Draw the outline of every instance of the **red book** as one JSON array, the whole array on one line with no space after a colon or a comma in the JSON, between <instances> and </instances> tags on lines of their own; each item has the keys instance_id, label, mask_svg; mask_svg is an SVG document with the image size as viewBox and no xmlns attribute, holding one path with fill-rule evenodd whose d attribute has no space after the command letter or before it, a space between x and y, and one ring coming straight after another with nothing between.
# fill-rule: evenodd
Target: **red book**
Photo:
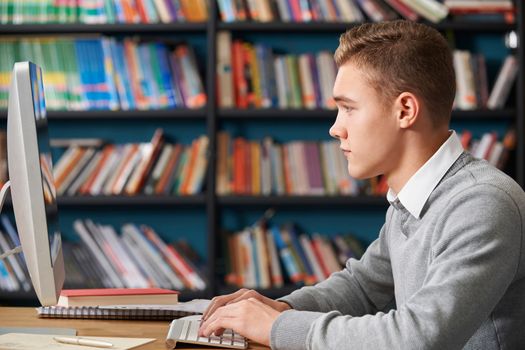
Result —
<instances>
[{"instance_id":1,"label":"red book","mask_svg":"<svg viewBox=\"0 0 525 350\"><path fill-rule=\"evenodd\" d=\"M178 298L179 292L165 289L155 288L109 288L105 289L80 289L62 290L58 301L57 306L69 307L80 306L124 305L169 305L178 303Z\"/></svg>"},{"instance_id":2,"label":"red book","mask_svg":"<svg viewBox=\"0 0 525 350\"><path fill-rule=\"evenodd\" d=\"M248 87L244 72L244 64L243 45L241 41L235 40L232 46L232 67L233 79L235 88L235 92L236 108L248 108L248 102L247 97Z\"/></svg>"}]
</instances>

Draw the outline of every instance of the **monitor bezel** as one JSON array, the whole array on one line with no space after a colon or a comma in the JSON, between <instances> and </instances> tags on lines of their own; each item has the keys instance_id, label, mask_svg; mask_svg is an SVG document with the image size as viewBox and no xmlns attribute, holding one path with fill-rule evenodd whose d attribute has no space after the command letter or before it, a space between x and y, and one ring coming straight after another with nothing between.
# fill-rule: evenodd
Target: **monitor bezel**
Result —
<instances>
[{"instance_id":1,"label":"monitor bezel","mask_svg":"<svg viewBox=\"0 0 525 350\"><path fill-rule=\"evenodd\" d=\"M44 198L38 146L35 112L33 107L30 72L30 62L17 62L14 66L9 95L7 130L7 147L9 176L11 184L11 195L16 224L29 273L38 299L43 306L56 305L65 277L64 266L60 236L57 237L57 252L54 263L51 259L51 248L49 242L48 229Z\"/></svg>"}]
</instances>

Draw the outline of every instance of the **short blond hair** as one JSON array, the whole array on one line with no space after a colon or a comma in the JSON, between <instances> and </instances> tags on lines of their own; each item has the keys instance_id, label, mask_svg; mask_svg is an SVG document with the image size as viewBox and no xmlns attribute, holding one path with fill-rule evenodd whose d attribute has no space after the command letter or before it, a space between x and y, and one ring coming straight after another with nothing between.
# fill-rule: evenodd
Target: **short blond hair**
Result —
<instances>
[{"instance_id":1,"label":"short blond hair","mask_svg":"<svg viewBox=\"0 0 525 350\"><path fill-rule=\"evenodd\" d=\"M426 25L404 20L399 20L390 22L372 23L367 23L354 27L341 35L339 45L334 56L337 66L350 62L365 70L369 82L382 98L393 100L402 92L411 92L423 100L435 125L448 124L456 91L456 84L451 51L444 37L436 30Z\"/></svg>"}]
</instances>

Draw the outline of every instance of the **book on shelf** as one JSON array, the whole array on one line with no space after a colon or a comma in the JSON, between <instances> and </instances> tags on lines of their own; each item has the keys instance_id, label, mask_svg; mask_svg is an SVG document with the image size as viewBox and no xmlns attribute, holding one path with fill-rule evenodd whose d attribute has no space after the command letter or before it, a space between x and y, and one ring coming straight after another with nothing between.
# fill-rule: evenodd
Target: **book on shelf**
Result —
<instances>
[{"instance_id":1,"label":"book on shelf","mask_svg":"<svg viewBox=\"0 0 525 350\"><path fill-rule=\"evenodd\" d=\"M359 260L365 250L359 241L351 235L336 235L330 238L317 233L310 235L300 232L295 224L287 224L279 227L266 221L237 232L222 232L224 241L222 255L223 277L226 284L241 287L267 289L273 287L281 287L286 283L301 285L311 285L322 281L334 272L340 271L351 257Z\"/></svg>"},{"instance_id":2,"label":"book on shelf","mask_svg":"<svg viewBox=\"0 0 525 350\"><path fill-rule=\"evenodd\" d=\"M261 141L250 141L240 137L232 138L227 132L219 131L217 137L217 144L218 154L217 158L216 189L218 195L260 195L264 196L273 195L338 195L383 194L383 190L371 186L371 182L351 178L348 174L347 167L347 162L339 148L338 141L295 141L279 144L268 137Z\"/></svg>"},{"instance_id":3,"label":"book on shelf","mask_svg":"<svg viewBox=\"0 0 525 350\"><path fill-rule=\"evenodd\" d=\"M0 130L0 186L3 186L8 179L8 175L7 154L7 132L4 130Z\"/></svg>"},{"instance_id":4,"label":"book on shelf","mask_svg":"<svg viewBox=\"0 0 525 350\"><path fill-rule=\"evenodd\" d=\"M207 21L209 12L208 1L204 0L137 0L133 1L123 0L108 0L92 1L88 0L70 1L28 1L4 0L0 6L0 24L34 24L57 23L64 24L68 23L101 24L128 23L132 24L145 23L201 22Z\"/></svg>"},{"instance_id":5,"label":"book on shelf","mask_svg":"<svg viewBox=\"0 0 525 350\"><path fill-rule=\"evenodd\" d=\"M217 51L218 103L221 108L305 108L309 109L322 108L335 108L331 89L335 80L336 68L332 55L327 51L297 55L276 55L271 48L261 44L253 44L237 39L233 39L228 31L218 31Z\"/></svg>"},{"instance_id":6,"label":"book on shelf","mask_svg":"<svg viewBox=\"0 0 525 350\"><path fill-rule=\"evenodd\" d=\"M509 23L513 23L515 19L515 6L512 0L444 0L444 5L448 7L449 11L452 16L460 17L468 19L497 20L502 20Z\"/></svg>"},{"instance_id":7,"label":"book on shelf","mask_svg":"<svg viewBox=\"0 0 525 350\"><path fill-rule=\"evenodd\" d=\"M492 89L490 89L487 76L486 60L482 54L475 54L465 50L453 50L453 62L456 75L456 97L454 103L454 108L458 110L496 109L500 109L504 107L508 99L512 87L516 79L518 70L517 60L514 55L508 55L505 59L502 65L494 83Z\"/></svg>"},{"instance_id":8,"label":"book on shelf","mask_svg":"<svg viewBox=\"0 0 525 350\"><path fill-rule=\"evenodd\" d=\"M68 307L83 306L127 305L132 304L136 305L140 304L145 305L172 305L178 303L178 298L179 292L160 288L105 288L103 289L63 289L60 294L58 302L56 306Z\"/></svg>"},{"instance_id":9,"label":"book on shelf","mask_svg":"<svg viewBox=\"0 0 525 350\"><path fill-rule=\"evenodd\" d=\"M202 108L206 103L206 96L196 60L192 47L184 43L171 47L161 42L142 40L135 38L117 38L94 35L89 37L63 37L55 36L31 38L27 37L17 38L10 37L0 41L0 50L2 57L0 61L0 108L7 109L7 95L12 67L12 62L29 60L43 67L43 78L46 89L46 102L48 110L141 110L179 108Z\"/></svg>"},{"instance_id":10,"label":"book on shelf","mask_svg":"<svg viewBox=\"0 0 525 350\"><path fill-rule=\"evenodd\" d=\"M509 156L514 150L516 146L516 131L513 127L506 131L504 135L499 135L495 132L485 132L478 138L473 137L472 131L466 130L459 133L458 134L465 150L471 153L475 158L484 159L494 166L501 170L505 170L509 162Z\"/></svg>"},{"instance_id":11,"label":"book on shelf","mask_svg":"<svg viewBox=\"0 0 525 350\"><path fill-rule=\"evenodd\" d=\"M12 292L23 291L28 292L31 288L30 278L23 253L10 256L4 260L0 260L0 291ZM15 229L9 218L4 213L0 217L1 224L0 233L0 249L3 251L7 251L21 245Z\"/></svg>"},{"instance_id":12,"label":"book on shelf","mask_svg":"<svg viewBox=\"0 0 525 350\"><path fill-rule=\"evenodd\" d=\"M120 235L112 226L97 224L91 220L75 220L74 228L84 244L88 255L92 256L98 269L96 273L105 288L148 288L153 287L180 290L184 289L203 290L207 287L202 273L189 259L174 246L163 241L153 228L144 225L140 226L129 223L122 226Z\"/></svg>"},{"instance_id":13,"label":"book on shelf","mask_svg":"<svg viewBox=\"0 0 525 350\"><path fill-rule=\"evenodd\" d=\"M165 194L192 195L202 192L207 166L208 137L203 135L193 141L191 145L173 144L166 141L162 129L157 129L149 142L121 144L114 145L107 142L98 147L89 147L81 146L77 143L71 144L62 154L56 163L53 173L58 194L70 196L79 195L124 195L131 196L143 193L160 195Z\"/></svg>"}]
</instances>

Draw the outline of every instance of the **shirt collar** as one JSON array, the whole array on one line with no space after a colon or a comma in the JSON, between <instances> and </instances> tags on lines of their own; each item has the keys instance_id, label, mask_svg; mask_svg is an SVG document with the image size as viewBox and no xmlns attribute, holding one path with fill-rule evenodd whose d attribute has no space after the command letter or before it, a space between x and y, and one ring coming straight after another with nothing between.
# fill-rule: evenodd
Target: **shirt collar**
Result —
<instances>
[{"instance_id":1,"label":"shirt collar","mask_svg":"<svg viewBox=\"0 0 525 350\"><path fill-rule=\"evenodd\" d=\"M408 210L413 217L420 219L421 212L430 195L435 188L446 173L463 152L463 147L455 131L452 131L451 135L433 155L408 181L397 195L391 188L388 190L387 199L394 207L399 202Z\"/></svg>"}]
</instances>

